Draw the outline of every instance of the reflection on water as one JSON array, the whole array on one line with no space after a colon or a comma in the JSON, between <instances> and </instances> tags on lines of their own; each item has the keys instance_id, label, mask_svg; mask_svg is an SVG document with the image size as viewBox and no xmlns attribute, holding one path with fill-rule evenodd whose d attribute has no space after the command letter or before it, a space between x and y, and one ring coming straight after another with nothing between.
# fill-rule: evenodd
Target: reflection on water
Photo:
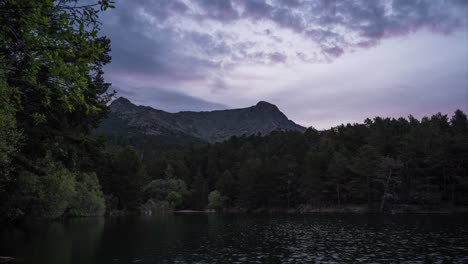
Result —
<instances>
[{"instance_id":1,"label":"reflection on water","mask_svg":"<svg viewBox=\"0 0 468 264\"><path fill-rule=\"evenodd\" d=\"M53 264L90 263L286 263L346 263L350 262L377 263L468 263L468 223L466 215L452 216L434 215L390 216L339 215L277 216L240 215L195 214L151 217L94 218L69 220L65 222L43 223L29 223L19 227L6 226L0 230L0 256L12 256L22 260L22 263Z\"/></svg>"},{"instance_id":2,"label":"reflection on water","mask_svg":"<svg viewBox=\"0 0 468 264\"><path fill-rule=\"evenodd\" d=\"M13 256L19 260L19 263L87 263L88 260L94 258L101 239L105 219L101 218L84 219L75 219L66 223L56 222L49 223L39 222L28 223L20 227L4 226L0 231L0 256Z\"/></svg>"}]
</instances>

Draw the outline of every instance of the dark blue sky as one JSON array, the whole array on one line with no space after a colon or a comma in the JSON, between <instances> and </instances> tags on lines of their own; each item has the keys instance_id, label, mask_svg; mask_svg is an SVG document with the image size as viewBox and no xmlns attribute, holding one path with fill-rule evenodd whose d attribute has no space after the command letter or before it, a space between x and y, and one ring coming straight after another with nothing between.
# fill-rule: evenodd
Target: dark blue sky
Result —
<instances>
[{"instance_id":1,"label":"dark blue sky","mask_svg":"<svg viewBox=\"0 0 468 264\"><path fill-rule=\"evenodd\" d=\"M192 110L208 110L251 106L261 99L276 104L289 118L303 125L324 128L348 122L362 122L366 117L381 116L406 116L412 114L418 117L438 112L451 113L458 108L468 111L468 0L392 0L385 1L281 0L127 0L116 2L116 8L105 12L102 17L103 33L111 39L113 61L106 69L106 77L119 94L137 103L169 111Z\"/></svg>"}]
</instances>

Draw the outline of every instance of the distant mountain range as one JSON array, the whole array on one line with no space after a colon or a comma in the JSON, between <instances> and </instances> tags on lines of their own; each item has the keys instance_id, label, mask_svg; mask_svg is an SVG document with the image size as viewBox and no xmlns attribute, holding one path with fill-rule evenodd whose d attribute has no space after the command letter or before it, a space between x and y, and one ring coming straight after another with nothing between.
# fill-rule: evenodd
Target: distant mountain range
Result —
<instances>
[{"instance_id":1,"label":"distant mountain range","mask_svg":"<svg viewBox=\"0 0 468 264\"><path fill-rule=\"evenodd\" d=\"M200 112L182 111L184 112L171 113L145 106L138 106L132 103L127 98L120 97L112 102L110 106L111 111L107 119L105 119L97 131L106 134L136 134L149 136L176 137L182 138L186 137L210 143L223 141L233 136L249 135L256 134L267 134L275 130L285 130L304 131L307 129L290 120L274 105L270 103L262 101L251 107L236 109Z\"/></svg>"}]
</instances>

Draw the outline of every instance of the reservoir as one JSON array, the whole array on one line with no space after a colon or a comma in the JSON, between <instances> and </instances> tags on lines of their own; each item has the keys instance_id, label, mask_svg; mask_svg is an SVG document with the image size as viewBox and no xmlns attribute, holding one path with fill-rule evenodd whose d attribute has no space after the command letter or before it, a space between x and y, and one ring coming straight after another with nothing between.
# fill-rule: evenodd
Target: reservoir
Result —
<instances>
[{"instance_id":1,"label":"reservoir","mask_svg":"<svg viewBox=\"0 0 468 264\"><path fill-rule=\"evenodd\" d=\"M0 229L0 256L16 258L16 263L46 264L167 263L468 263L468 215L364 215L340 214L284 215L230 214L196 214L172 214L160 216L134 216L111 218L79 218L53 222L43 222L33 221L17 225L3 225Z\"/></svg>"}]
</instances>

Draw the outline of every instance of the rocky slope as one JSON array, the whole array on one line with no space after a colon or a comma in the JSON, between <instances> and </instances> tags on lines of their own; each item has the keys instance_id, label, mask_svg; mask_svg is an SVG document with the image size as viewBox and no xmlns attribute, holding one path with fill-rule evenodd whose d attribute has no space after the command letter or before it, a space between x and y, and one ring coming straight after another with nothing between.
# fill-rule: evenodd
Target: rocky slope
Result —
<instances>
[{"instance_id":1,"label":"rocky slope","mask_svg":"<svg viewBox=\"0 0 468 264\"><path fill-rule=\"evenodd\" d=\"M140 134L158 136L186 136L200 139L206 142L219 142L234 136L257 134L258 133L267 134L275 130L286 130L305 131L305 128L288 119L275 105L261 101L254 106L240 109L223 110L204 112L193 112L187 111L175 113L171 113L145 106L139 106L135 105L125 98L121 97L113 101L110 106L111 112L109 116L101 125L98 130L101 133L132 134Z\"/></svg>"}]
</instances>

